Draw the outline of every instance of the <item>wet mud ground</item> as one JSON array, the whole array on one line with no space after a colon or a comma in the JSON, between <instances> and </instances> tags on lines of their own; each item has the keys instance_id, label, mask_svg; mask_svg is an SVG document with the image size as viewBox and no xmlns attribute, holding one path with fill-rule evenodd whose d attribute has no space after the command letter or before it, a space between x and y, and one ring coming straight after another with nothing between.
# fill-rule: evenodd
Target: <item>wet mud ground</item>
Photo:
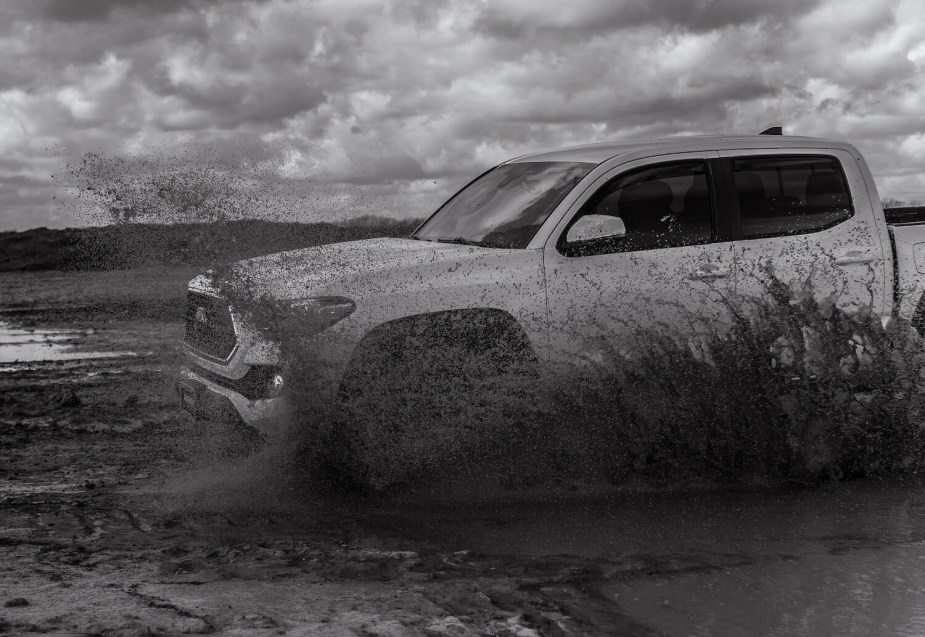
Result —
<instances>
[{"instance_id":1,"label":"wet mud ground","mask_svg":"<svg viewBox=\"0 0 925 637\"><path fill-rule=\"evenodd\" d=\"M173 375L182 362L180 316L187 270L145 272L0 274L0 633L323 635L915 635L925 633L925 493L918 479L847 482L807 491L744 493L593 490L513 491L498 494L408 495L376 499L318 494L283 438L257 450L247 431L195 424L177 409ZM3 350L29 342L29 334L66 352L131 352L107 358L58 357L51 361L4 362ZM70 336L48 341L56 329Z\"/></svg>"}]
</instances>

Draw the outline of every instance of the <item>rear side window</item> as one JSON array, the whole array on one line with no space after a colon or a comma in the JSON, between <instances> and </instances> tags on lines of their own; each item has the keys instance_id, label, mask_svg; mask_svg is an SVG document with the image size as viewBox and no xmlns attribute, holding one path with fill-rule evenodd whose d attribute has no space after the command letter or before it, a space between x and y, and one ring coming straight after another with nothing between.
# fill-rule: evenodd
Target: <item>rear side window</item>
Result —
<instances>
[{"instance_id":1,"label":"rear side window","mask_svg":"<svg viewBox=\"0 0 925 637\"><path fill-rule=\"evenodd\" d=\"M854 211L845 176L838 159L826 156L769 156L733 159L733 176L740 213L742 238L758 238L810 233L831 227L851 217Z\"/></svg>"}]
</instances>

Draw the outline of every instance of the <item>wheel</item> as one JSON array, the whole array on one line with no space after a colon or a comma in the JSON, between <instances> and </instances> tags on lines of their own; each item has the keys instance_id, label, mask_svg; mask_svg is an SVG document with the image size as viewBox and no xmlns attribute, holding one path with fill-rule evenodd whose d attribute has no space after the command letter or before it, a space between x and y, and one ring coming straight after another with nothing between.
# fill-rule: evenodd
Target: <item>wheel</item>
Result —
<instances>
[{"instance_id":1,"label":"wheel","mask_svg":"<svg viewBox=\"0 0 925 637\"><path fill-rule=\"evenodd\" d=\"M527 369L532 369L532 351L519 329L512 336L510 328L501 329L494 323L474 325L443 317L439 320L404 323L375 334L356 355L341 385L339 396L342 419L333 430L334 447L339 464L358 485L378 491L446 468L491 434L491 425L517 396Z\"/></svg>"}]
</instances>

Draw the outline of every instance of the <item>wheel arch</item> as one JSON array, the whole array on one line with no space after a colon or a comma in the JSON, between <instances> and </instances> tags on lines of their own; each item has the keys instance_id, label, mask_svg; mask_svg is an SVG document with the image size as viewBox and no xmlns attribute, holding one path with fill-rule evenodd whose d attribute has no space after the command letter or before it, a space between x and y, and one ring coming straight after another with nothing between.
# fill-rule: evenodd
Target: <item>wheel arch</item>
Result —
<instances>
[{"instance_id":1,"label":"wheel arch","mask_svg":"<svg viewBox=\"0 0 925 637\"><path fill-rule=\"evenodd\" d=\"M450 343L457 346L461 345L475 353L496 349L512 360L525 361L537 361L536 353L526 332L516 318L504 309L481 307L437 311L409 315L384 322L371 328L357 343L352 352L339 384L342 388L358 370L369 364L371 358L400 356L404 353L413 351L415 347L425 347L438 343Z\"/></svg>"}]
</instances>

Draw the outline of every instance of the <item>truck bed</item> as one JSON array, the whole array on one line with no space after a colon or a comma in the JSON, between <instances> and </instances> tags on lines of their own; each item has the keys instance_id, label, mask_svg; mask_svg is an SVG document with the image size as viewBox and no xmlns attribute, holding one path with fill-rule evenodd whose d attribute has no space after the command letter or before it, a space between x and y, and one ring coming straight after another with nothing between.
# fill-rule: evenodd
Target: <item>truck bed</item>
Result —
<instances>
[{"instance_id":1,"label":"truck bed","mask_svg":"<svg viewBox=\"0 0 925 637\"><path fill-rule=\"evenodd\" d=\"M884 209L884 215L888 225L892 244L894 259L894 314L911 320L920 333L925 333L925 277L921 276L925 273L925 241L925 206Z\"/></svg>"},{"instance_id":2,"label":"truck bed","mask_svg":"<svg viewBox=\"0 0 925 637\"><path fill-rule=\"evenodd\" d=\"M899 225L925 223L925 206L918 206L914 207L910 207L892 208L884 209L884 213L886 220L889 225Z\"/></svg>"}]
</instances>

